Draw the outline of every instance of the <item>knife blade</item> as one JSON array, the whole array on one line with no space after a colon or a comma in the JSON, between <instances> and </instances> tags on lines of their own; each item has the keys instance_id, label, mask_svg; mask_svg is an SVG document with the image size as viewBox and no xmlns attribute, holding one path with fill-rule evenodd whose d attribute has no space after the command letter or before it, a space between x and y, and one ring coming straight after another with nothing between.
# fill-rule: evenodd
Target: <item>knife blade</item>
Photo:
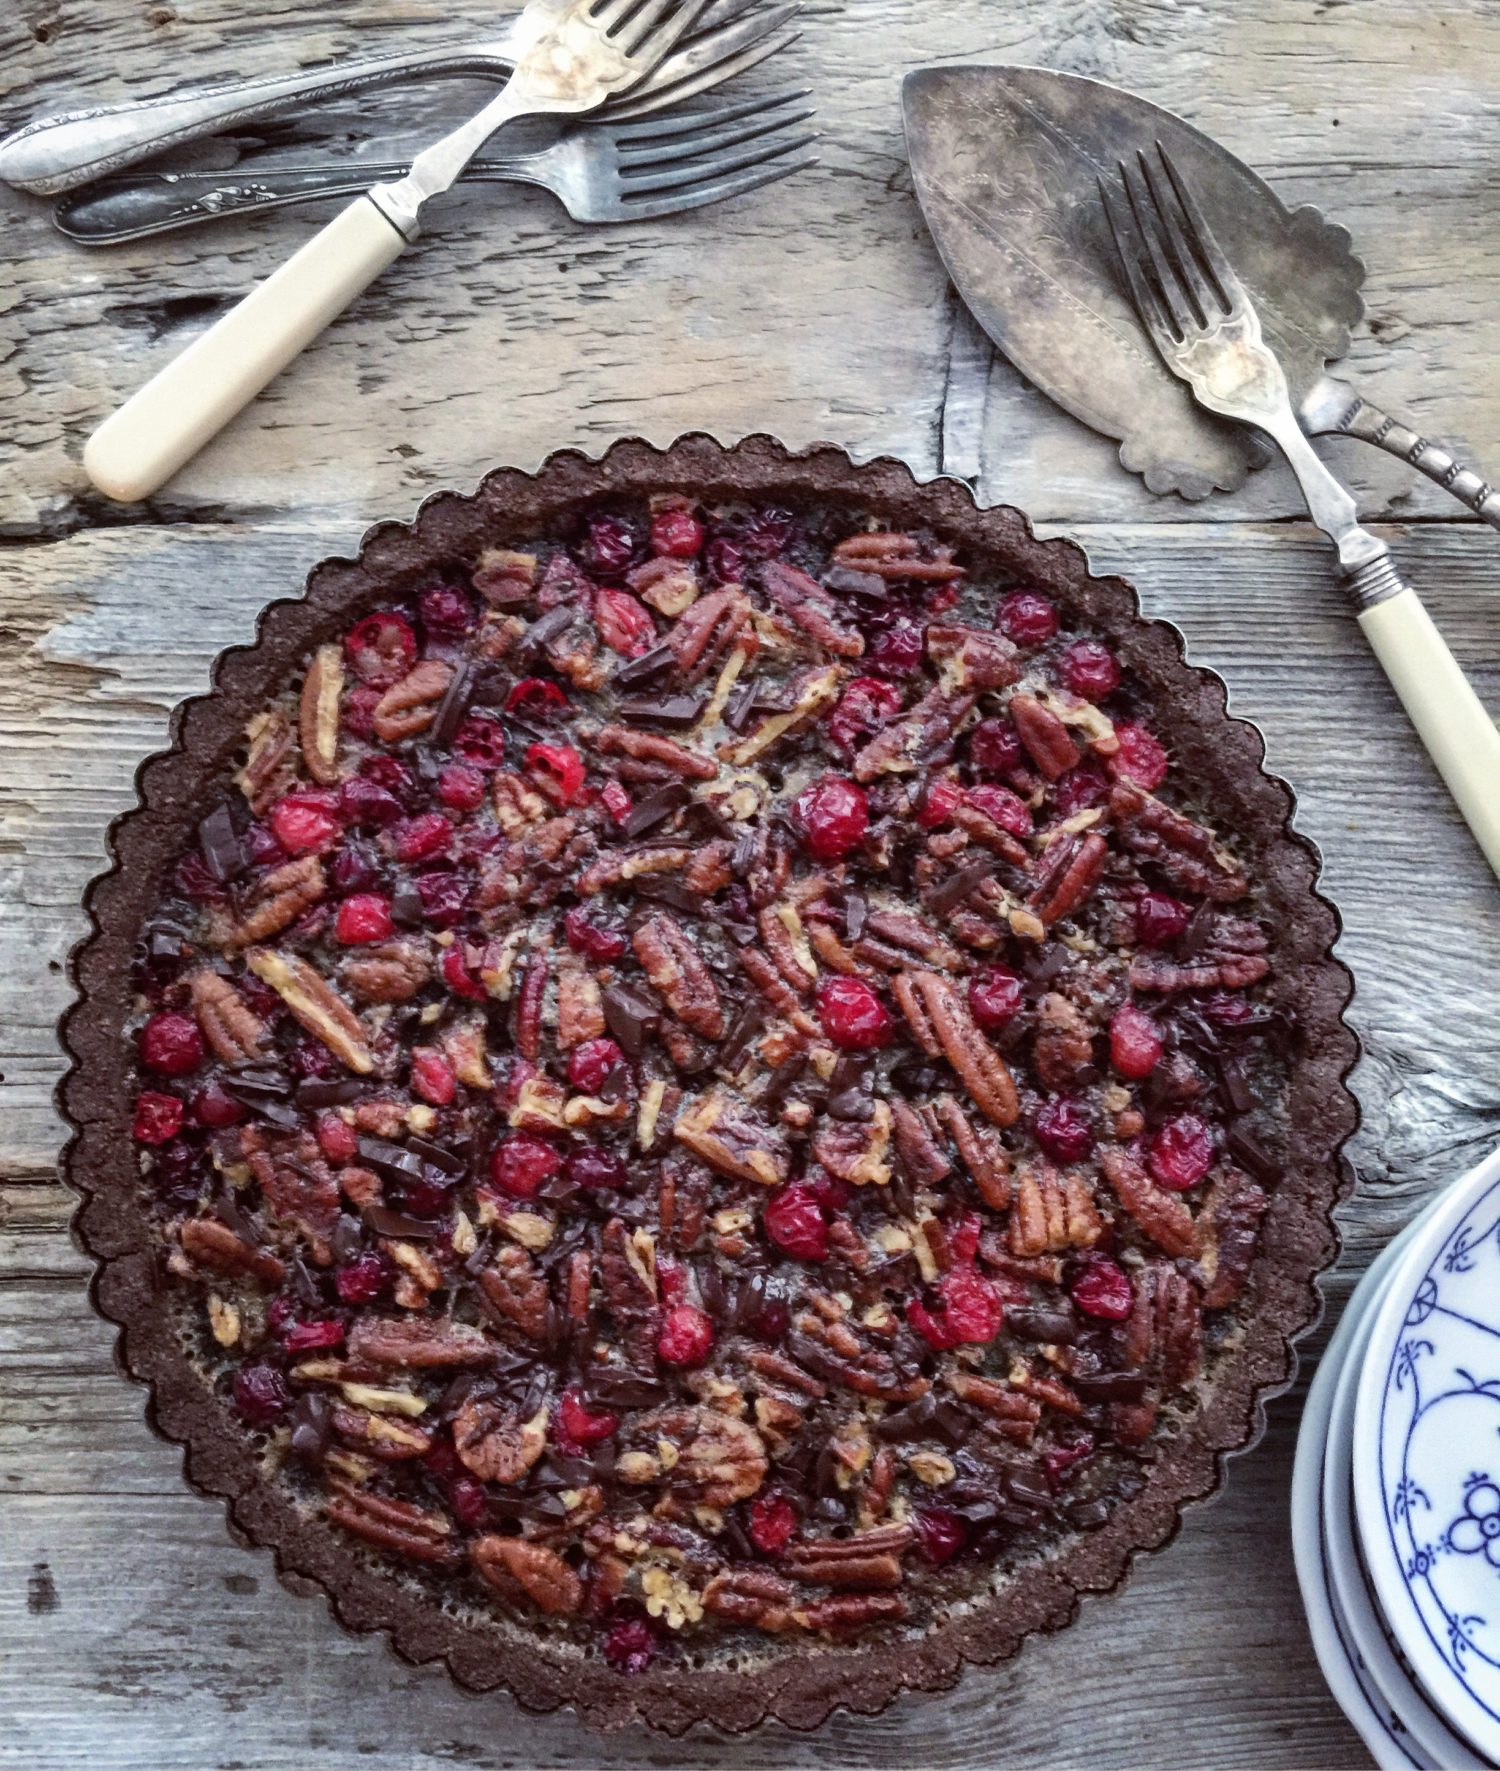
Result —
<instances>
[{"instance_id":1,"label":"knife blade","mask_svg":"<svg viewBox=\"0 0 1500 1771\"><path fill-rule=\"evenodd\" d=\"M1255 299L1268 341L1284 366L1294 407L1308 434L1344 433L1378 445L1424 471L1494 526L1500 527L1500 494L1445 450L1396 422L1325 368L1344 354L1363 313L1364 264L1352 253L1349 234L1309 205L1291 212L1261 178L1226 148L1172 112L1106 82L1034 67L999 64L919 69L905 77L903 107L909 157L921 210L955 287L991 339L1022 374L1074 417L1120 442L1120 461L1155 493L1174 492L1190 500L1237 488L1271 456L1264 440L1203 410L1162 364L1115 272L1112 249L1097 193L1099 176L1136 151L1161 143L1200 198L1210 224Z\"/></svg>"}]
</instances>

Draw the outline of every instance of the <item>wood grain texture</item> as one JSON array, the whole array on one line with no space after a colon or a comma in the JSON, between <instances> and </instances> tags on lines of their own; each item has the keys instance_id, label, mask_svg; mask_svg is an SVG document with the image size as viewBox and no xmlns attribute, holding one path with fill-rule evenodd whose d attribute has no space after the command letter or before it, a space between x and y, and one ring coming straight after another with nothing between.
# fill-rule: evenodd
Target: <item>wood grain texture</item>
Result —
<instances>
[{"instance_id":1,"label":"wood grain texture","mask_svg":"<svg viewBox=\"0 0 1500 1771\"><path fill-rule=\"evenodd\" d=\"M1316 202L1350 227L1369 266L1369 316L1347 364L1374 396L1459 449L1500 464L1500 239L1493 173L1500 91L1500 12L1490 0L1212 0L845 0L808 0L804 40L757 85L812 84L827 134L822 169L723 210L635 228L570 229L546 195L492 190L456 194L426 240L152 505L118 510L89 495L76 461L86 433L117 401L316 225L314 216L271 217L95 255L62 242L36 199L0 196L0 543L0 1091L0 1762L33 1770L222 1767L657 1766L1356 1767L1369 1759L1321 1685L1295 1595L1285 1512L1298 1394L1273 1404L1268 1438L1126 1590L1004 1668L871 1721L839 1716L822 1735L596 1741L567 1716L525 1718L506 1699L473 1700L335 1628L322 1605L282 1593L265 1555L240 1551L143 1422L141 1396L113 1373L109 1333L84 1306L87 1266L66 1235L70 1200L56 1180L55 1023L69 996L62 970L110 818L133 803L132 775L223 646L251 638L256 612L379 517L407 515L428 491L563 447L703 427L727 438L759 429L961 472L1136 580L1147 610L1179 622L1195 661L1217 667L1300 796L1299 826L1320 844L1359 988L1351 1018L1366 1044L1345 1254L1326 1287L1335 1306L1393 1229L1500 1134L1500 897L1329 582L1325 557L1279 468L1207 507L1153 500L1115 464L1113 448L1059 414L991 353L950 294L911 197L896 108L898 75L920 62L996 56L1115 78L1185 113L1257 163L1290 203ZM0 18L0 113L8 124L42 110L345 54L397 36L431 43L467 28L435 0L11 0ZM1500 705L1500 545L1425 481L1366 448L1327 447L1388 537L1492 709ZM383 152L463 109L479 89L463 83L340 105L265 129L243 146L283 158Z\"/></svg>"}]
</instances>

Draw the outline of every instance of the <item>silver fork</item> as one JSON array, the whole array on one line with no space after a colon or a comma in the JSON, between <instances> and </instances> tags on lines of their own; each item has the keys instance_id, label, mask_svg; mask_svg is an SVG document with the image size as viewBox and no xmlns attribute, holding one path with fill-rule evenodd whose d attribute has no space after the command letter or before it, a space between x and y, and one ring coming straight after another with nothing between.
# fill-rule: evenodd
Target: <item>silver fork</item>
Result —
<instances>
[{"instance_id":1,"label":"silver fork","mask_svg":"<svg viewBox=\"0 0 1500 1771\"><path fill-rule=\"evenodd\" d=\"M111 497L132 502L155 491L342 311L416 237L425 203L448 190L498 127L522 116L587 112L646 78L702 13L708 0L530 0L512 33L517 65L507 85L472 117L419 153L404 178L376 184L337 215L293 257L182 352L93 434L84 450L83 467L97 487Z\"/></svg>"},{"instance_id":2,"label":"silver fork","mask_svg":"<svg viewBox=\"0 0 1500 1771\"><path fill-rule=\"evenodd\" d=\"M634 124L580 124L560 132L550 144L523 154L476 158L463 181L535 184L554 193L575 222L600 223L652 219L740 195L817 163L802 151L818 139L817 131L796 129L815 114L804 90L747 99L734 104L673 112ZM107 181L61 201L53 214L57 226L72 239L95 247L135 240L220 218L309 203L363 191L372 181L399 178L407 166L345 162L306 167L275 167L238 173L135 174Z\"/></svg>"},{"instance_id":3,"label":"silver fork","mask_svg":"<svg viewBox=\"0 0 1500 1771\"><path fill-rule=\"evenodd\" d=\"M1500 876L1500 734L1417 597L1400 575L1386 545L1359 524L1355 500L1320 459L1295 418L1281 364L1264 341L1257 311L1174 164L1158 142L1154 156L1140 153L1134 166L1119 162L1119 190L1100 179L1103 204L1136 309L1167 366L1190 385L1198 402L1217 414L1258 427L1281 448L1301 486L1314 522L1333 542L1360 624L1493 870Z\"/></svg>"}]
</instances>

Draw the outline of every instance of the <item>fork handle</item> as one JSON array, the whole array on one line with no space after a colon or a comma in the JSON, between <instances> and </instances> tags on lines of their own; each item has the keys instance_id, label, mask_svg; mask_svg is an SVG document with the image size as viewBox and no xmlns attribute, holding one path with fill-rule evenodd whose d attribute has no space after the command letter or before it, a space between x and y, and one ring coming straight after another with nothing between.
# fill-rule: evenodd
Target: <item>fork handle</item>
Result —
<instances>
[{"instance_id":1,"label":"fork handle","mask_svg":"<svg viewBox=\"0 0 1500 1771\"><path fill-rule=\"evenodd\" d=\"M1410 464L1438 484L1493 527L1500 529L1500 491L1476 472L1460 463L1450 451L1420 434L1358 395L1338 419L1335 430L1375 445Z\"/></svg>"},{"instance_id":2,"label":"fork handle","mask_svg":"<svg viewBox=\"0 0 1500 1771\"><path fill-rule=\"evenodd\" d=\"M1358 620L1412 722L1492 869L1500 877L1500 733L1414 590L1403 581L1385 549L1350 574L1348 584L1359 608Z\"/></svg>"},{"instance_id":3,"label":"fork handle","mask_svg":"<svg viewBox=\"0 0 1500 1771\"><path fill-rule=\"evenodd\" d=\"M84 450L83 465L92 482L109 497L130 503L153 494L340 313L404 248L408 241L368 195L357 198L287 261L166 366L94 432Z\"/></svg>"}]
</instances>

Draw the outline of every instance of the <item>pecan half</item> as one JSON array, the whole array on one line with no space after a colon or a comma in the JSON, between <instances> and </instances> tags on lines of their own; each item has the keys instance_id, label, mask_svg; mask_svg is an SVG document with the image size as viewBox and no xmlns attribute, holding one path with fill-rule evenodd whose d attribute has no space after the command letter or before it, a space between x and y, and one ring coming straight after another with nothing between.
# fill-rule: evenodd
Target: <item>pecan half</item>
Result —
<instances>
[{"instance_id":1,"label":"pecan half","mask_svg":"<svg viewBox=\"0 0 1500 1771\"><path fill-rule=\"evenodd\" d=\"M1037 1162L1021 1170L1017 1175L1008 1233L1010 1252L1022 1258L1060 1250L1093 1246L1102 1233L1102 1222L1087 1185L1079 1174L1070 1170L1064 1177L1049 1165Z\"/></svg>"},{"instance_id":2,"label":"pecan half","mask_svg":"<svg viewBox=\"0 0 1500 1771\"><path fill-rule=\"evenodd\" d=\"M656 1450L660 1441L669 1442L676 1454L667 1478L673 1490L683 1492L692 1503L722 1509L754 1494L764 1481L769 1466L761 1436L748 1423L710 1407L685 1405L656 1409L636 1417L631 1439Z\"/></svg>"},{"instance_id":3,"label":"pecan half","mask_svg":"<svg viewBox=\"0 0 1500 1771\"><path fill-rule=\"evenodd\" d=\"M864 641L858 629L850 622L839 619L844 610L832 594L814 577L782 560L771 559L762 564L760 576L762 587L773 604L801 631L835 656L858 657L864 652Z\"/></svg>"},{"instance_id":4,"label":"pecan half","mask_svg":"<svg viewBox=\"0 0 1500 1771\"><path fill-rule=\"evenodd\" d=\"M945 1056L986 1118L1003 1127L1013 1124L1020 1113L1016 1088L1007 1065L974 1022L955 983L938 973L917 971L903 974L893 984L897 999L919 1044L934 1055Z\"/></svg>"},{"instance_id":5,"label":"pecan half","mask_svg":"<svg viewBox=\"0 0 1500 1771\"><path fill-rule=\"evenodd\" d=\"M1108 806L1127 849L1152 862L1180 890L1196 893L1218 902L1230 902L1245 896L1249 882L1228 857L1219 851L1212 833L1128 781L1120 781L1112 789Z\"/></svg>"},{"instance_id":6,"label":"pecan half","mask_svg":"<svg viewBox=\"0 0 1500 1771\"><path fill-rule=\"evenodd\" d=\"M452 1426L454 1448L461 1463L481 1480L506 1485L515 1484L537 1462L545 1448L547 1414L544 1407L528 1419L494 1398L469 1398L459 1407Z\"/></svg>"},{"instance_id":7,"label":"pecan half","mask_svg":"<svg viewBox=\"0 0 1500 1771\"><path fill-rule=\"evenodd\" d=\"M783 1135L754 1112L740 1097L717 1087L689 1102L673 1124L673 1136L718 1172L771 1187L787 1179L791 1157Z\"/></svg>"},{"instance_id":8,"label":"pecan half","mask_svg":"<svg viewBox=\"0 0 1500 1771\"><path fill-rule=\"evenodd\" d=\"M393 743L421 732L432 724L441 701L453 677L453 666L439 659L428 659L421 662L384 693L373 710L372 723L375 734L382 742Z\"/></svg>"},{"instance_id":9,"label":"pecan half","mask_svg":"<svg viewBox=\"0 0 1500 1771\"><path fill-rule=\"evenodd\" d=\"M234 780L255 813L261 814L292 785L296 777L295 742L290 720L277 709L258 713L247 725L248 754L246 761Z\"/></svg>"},{"instance_id":10,"label":"pecan half","mask_svg":"<svg viewBox=\"0 0 1500 1771\"><path fill-rule=\"evenodd\" d=\"M506 1243L496 1251L493 1265L479 1273L479 1283L485 1297L497 1312L531 1341L541 1341L547 1333L549 1317L549 1296L546 1281L533 1259L524 1249L513 1243Z\"/></svg>"},{"instance_id":11,"label":"pecan half","mask_svg":"<svg viewBox=\"0 0 1500 1771\"><path fill-rule=\"evenodd\" d=\"M549 812L548 802L519 774L502 770L495 774L492 781L491 794L499 826L508 837L520 836L532 825L545 819Z\"/></svg>"},{"instance_id":12,"label":"pecan half","mask_svg":"<svg viewBox=\"0 0 1500 1771\"><path fill-rule=\"evenodd\" d=\"M1222 957L1206 957L1197 961L1180 962L1163 953L1139 953L1131 963L1130 982L1137 990L1166 994L1188 991L1229 990L1244 988L1260 980L1270 969L1267 959L1257 954L1234 954Z\"/></svg>"},{"instance_id":13,"label":"pecan half","mask_svg":"<svg viewBox=\"0 0 1500 1771\"><path fill-rule=\"evenodd\" d=\"M268 1286L277 1287L284 1281L285 1264L271 1252L254 1247L217 1219L190 1219L182 1224L178 1237L184 1252L194 1264L225 1276L249 1276Z\"/></svg>"},{"instance_id":14,"label":"pecan half","mask_svg":"<svg viewBox=\"0 0 1500 1771\"><path fill-rule=\"evenodd\" d=\"M1100 1167L1124 1208L1148 1237L1171 1256L1185 1258L1195 1255L1198 1249L1197 1230L1191 1213L1180 1196L1157 1185L1137 1158L1117 1145L1103 1150L1100 1156Z\"/></svg>"},{"instance_id":15,"label":"pecan half","mask_svg":"<svg viewBox=\"0 0 1500 1771\"><path fill-rule=\"evenodd\" d=\"M684 873L683 882L688 891L699 897L710 898L730 884L734 876L730 862L734 847L733 842L726 839L717 839L704 845L698 851Z\"/></svg>"},{"instance_id":16,"label":"pecan half","mask_svg":"<svg viewBox=\"0 0 1500 1771\"><path fill-rule=\"evenodd\" d=\"M656 848L643 847L618 850L604 854L579 875L573 888L579 897L593 896L606 889L642 877L679 871L690 865L694 858L694 850L685 845Z\"/></svg>"},{"instance_id":17,"label":"pecan half","mask_svg":"<svg viewBox=\"0 0 1500 1771\"><path fill-rule=\"evenodd\" d=\"M753 1567L727 1569L715 1575L704 1589L702 1599L705 1610L728 1621L775 1633L792 1627L791 1607L795 1589L788 1582L768 1569Z\"/></svg>"},{"instance_id":18,"label":"pecan half","mask_svg":"<svg viewBox=\"0 0 1500 1771\"><path fill-rule=\"evenodd\" d=\"M892 1105L878 1098L873 1104L872 1118L867 1122L824 1120L813 1141L813 1155L832 1175L852 1186L887 1186L891 1177L889 1154L893 1123Z\"/></svg>"},{"instance_id":19,"label":"pecan half","mask_svg":"<svg viewBox=\"0 0 1500 1771\"><path fill-rule=\"evenodd\" d=\"M778 1564L794 1582L846 1590L875 1591L899 1587L902 1577L901 1556L915 1539L914 1527L901 1523L855 1534L845 1539L815 1539L789 1547Z\"/></svg>"},{"instance_id":20,"label":"pecan half","mask_svg":"<svg viewBox=\"0 0 1500 1771\"><path fill-rule=\"evenodd\" d=\"M933 623L926 628L926 651L938 669L940 679L948 690L968 690L991 691L1005 688L1021 679L1022 671L1016 647L1002 635L955 623L945 624Z\"/></svg>"},{"instance_id":21,"label":"pecan half","mask_svg":"<svg viewBox=\"0 0 1500 1771\"><path fill-rule=\"evenodd\" d=\"M899 532L873 531L847 537L835 546L831 555L835 563L885 578L947 583L965 577L965 569L953 562L947 548L937 546L927 558L917 537Z\"/></svg>"},{"instance_id":22,"label":"pecan half","mask_svg":"<svg viewBox=\"0 0 1500 1771\"><path fill-rule=\"evenodd\" d=\"M309 963L299 958L256 947L245 953L246 966L281 996L293 1018L320 1040L345 1066L359 1074L368 1074L375 1066L358 1016Z\"/></svg>"},{"instance_id":23,"label":"pecan half","mask_svg":"<svg viewBox=\"0 0 1500 1771\"><path fill-rule=\"evenodd\" d=\"M331 1413L331 1425L344 1443L382 1462L395 1462L426 1455L434 1443L432 1435L406 1421L343 1404L335 1404Z\"/></svg>"},{"instance_id":24,"label":"pecan half","mask_svg":"<svg viewBox=\"0 0 1500 1771\"><path fill-rule=\"evenodd\" d=\"M935 929L910 912L876 910L867 915L864 934L854 947L855 954L880 966L909 967L914 957L939 970L961 972L968 969L968 962L963 954Z\"/></svg>"},{"instance_id":25,"label":"pecan half","mask_svg":"<svg viewBox=\"0 0 1500 1771\"><path fill-rule=\"evenodd\" d=\"M1167 1264L1155 1264L1142 1269L1134 1278L1134 1309L1124 1328L1123 1347L1129 1364L1146 1372L1167 1389L1175 1389L1197 1377L1202 1363L1201 1309L1197 1288L1189 1279Z\"/></svg>"},{"instance_id":26,"label":"pecan half","mask_svg":"<svg viewBox=\"0 0 1500 1771\"><path fill-rule=\"evenodd\" d=\"M261 1150L250 1153L249 1166L276 1221L293 1226L316 1243L331 1237L337 1226L340 1204L340 1186L312 1140L307 1138L290 1157Z\"/></svg>"},{"instance_id":27,"label":"pecan half","mask_svg":"<svg viewBox=\"0 0 1500 1771\"><path fill-rule=\"evenodd\" d=\"M910 772L929 759L957 730L975 704L976 697L971 691L955 695L935 685L901 718L888 725L855 754L852 771L857 781L868 784L885 772Z\"/></svg>"},{"instance_id":28,"label":"pecan half","mask_svg":"<svg viewBox=\"0 0 1500 1771\"><path fill-rule=\"evenodd\" d=\"M1041 773L1049 781L1054 781L1077 765L1083 755L1063 721L1033 695L1019 693L1012 696L1008 708L1020 740Z\"/></svg>"},{"instance_id":29,"label":"pecan half","mask_svg":"<svg viewBox=\"0 0 1500 1771\"><path fill-rule=\"evenodd\" d=\"M489 1535L476 1539L470 1547L471 1561L483 1580L503 1596L512 1600L523 1597L549 1615L575 1615L582 1606L583 1586L579 1576L554 1550L523 1538Z\"/></svg>"},{"instance_id":30,"label":"pecan half","mask_svg":"<svg viewBox=\"0 0 1500 1771\"><path fill-rule=\"evenodd\" d=\"M452 1524L438 1513L359 1488L353 1484L335 1479L329 1483L335 1497L325 1505L325 1514L333 1523L370 1542L410 1560L445 1566L457 1563L460 1553L452 1537Z\"/></svg>"},{"instance_id":31,"label":"pecan half","mask_svg":"<svg viewBox=\"0 0 1500 1771\"><path fill-rule=\"evenodd\" d=\"M714 667L751 625L752 605L739 586L725 585L694 602L675 622L666 639L684 685L696 682Z\"/></svg>"},{"instance_id":32,"label":"pecan half","mask_svg":"<svg viewBox=\"0 0 1500 1771\"><path fill-rule=\"evenodd\" d=\"M1047 992L1038 1003L1038 1028L1033 1047L1034 1066L1043 1083L1054 1092L1071 1086L1093 1062L1093 1030L1079 1009L1067 998L1056 992Z\"/></svg>"},{"instance_id":33,"label":"pecan half","mask_svg":"<svg viewBox=\"0 0 1500 1771\"><path fill-rule=\"evenodd\" d=\"M250 894L242 920L224 933L221 944L227 952L259 942L289 926L326 895L327 885L322 862L316 855L306 855L273 869L258 881Z\"/></svg>"},{"instance_id":34,"label":"pecan half","mask_svg":"<svg viewBox=\"0 0 1500 1771\"><path fill-rule=\"evenodd\" d=\"M376 1004L405 1002L415 996L431 976L431 964L425 952L413 941L399 939L368 947L345 961L341 969L341 976L353 995L362 1002Z\"/></svg>"},{"instance_id":35,"label":"pecan half","mask_svg":"<svg viewBox=\"0 0 1500 1771\"><path fill-rule=\"evenodd\" d=\"M1200 1240L1199 1271L1204 1290L1202 1304L1205 1309L1222 1309L1240 1295L1253 1263L1259 1224L1270 1203L1265 1193L1238 1169L1225 1164L1205 1192L1196 1224Z\"/></svg>"},{"instance_id":36,"label":"pecan half","mask_svg":"<svg viewBox=\"0 0 1500 1771\"><path fill-rule=\"evenodd\" d=\"M920 1111L898 1096L891 1103L896 1147L903 1166L912 1183L919 1187L931 1187L952 1172L953 1164L939 1142L931 1123L932 1110L929 1106Z\"/></svg>"},{"instance_id":37,"label":"pecan half","mask_svg":"<svg viewBox=\"0 0 1500 1771\"><path fill-rule=\"evenodd\" d=\"M303 760L309 774L318 783L328 785L338 781L337 752L339 732L339 708L344 679L343 651L339 645L331 644L317 649L305 678L299 704L299 733Z\"/></svg>"},{"instance_id":38,"label":"pecan half","mask_svg":"<svg viewBox=\"0 0 1500 1771\"><path fill-rule=\"evenodd\" d=\"M233 1066L249 1062L259 1054L266 1034L265 1026L231 982L206 968L192 972L188 980L188 988L195 1016L211 1051L223 1064Z\"/></svg>"},{"instance_id":39,"label":"pecan half","mask_svg":"<svg viewBox=\"0 0 1500 1771\"><path fill-rule=\"evenodd\" d=\"M490 1341L479 1329L452 1321L426 1318L404 1319L365 1317L357 1319L350 1331L348 1343L350 1358L378 1366L408 1369L436 1369L470 1366L487 1362L493 1353Z\"/></svg>"},{"instance_id":40,"label":"pecan half","mask_svg":"<svg viewBox=\"0 0 1500 1771\"><path fill-rule=\"evenodd\" d=\"M603 1034L606 1026L598 982L580 957L572 952L565 952L558 959L556 1008L558 1045L565 1051Z\"/></svg>"},{"instance_id":41,"label":"pecan half","mask_svg":"<svg viewBox=\"0 0 1500 1771\"><path fill-rule=\"evenodd\" d=\"M831 1595L794 1612L794 1620L812 1631L825 1633L838 1637L875 1624L900 1622L909 1614L909 1603L898 1593L845 1593Z\"/></svg>"},{"instance_id":42,"label":"pecan half","mask_svg":"<svg viewBox=\"0 0 1500 1771\"><path fill-rule=\"evenodd\" d=\"M712 780L718 775L718 764L711 758L663 734L644 732L628 726L608 724L598 730L593 739L594 746L605 755L618 756L660 764L673 775L697 780Z\"/></svg>"},{"instance_id":43,"label":"pecan half","mask_svg":"<svg viewBox=\"0 0 1500 1771\"><path fill-rule=\"evenodd\" d=\"M667 913L656 913L639 925L633 935L633 948L653 986L666 1001L675 1016L689 1029L714 1042L724 1037L726 1017L714 978L684 928Z\"/></svg>"},{"instance_id":44,"label":"pecan half","mask_svg":"<svg viewBox=\"0 0 1500 1771\"><path fill-rule=\"evenodd\" d=\"M993 1210L1005 1210L1011 1202L1010 1155L995 1132L986 1127L976 1126L955 1096L944 1092L934 1103L935 1116L956 1145L961 1160L982 1201Z\"/></svg>"},{"instance_id":45,"label":"pecan half","mask_svg":"<svg viewBox=\"0 0 1500 1771\"><path fill-rule=\"evenodd\" d=\"M1108 856L1108 845L1102 836L1092 831L1084 835L1070 834L1058 838L1042 853L1040 878L1027 901L1043 924L1049 926L1076 911L1097 888Z\"/></svg>"},{"instance_id":46,"label":"pecan half","mask_svg":"<svg viewBox=\"0 0 1500 1771\"><path fill-rule=\"evenodd\" d=\"M758 912L757 921L764 947L779 974L794 991L804 995L816 985L819 973L810 953L798 910L789 902L782 901L766 906Z\"/></svg>"}]
</instances>

